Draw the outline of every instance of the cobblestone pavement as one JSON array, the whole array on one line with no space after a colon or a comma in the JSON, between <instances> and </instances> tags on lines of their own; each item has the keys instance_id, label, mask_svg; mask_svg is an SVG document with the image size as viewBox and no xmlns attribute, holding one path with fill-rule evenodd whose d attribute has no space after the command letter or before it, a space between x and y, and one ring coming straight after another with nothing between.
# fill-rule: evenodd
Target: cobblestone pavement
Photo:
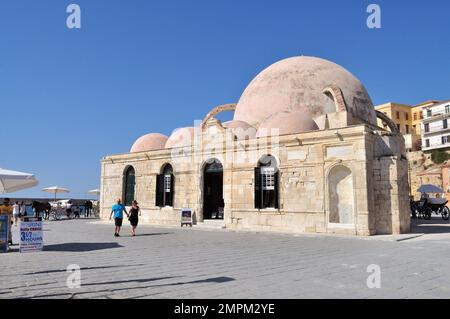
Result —
<instances>
[{"instance_id":1,"label":"cobblestone pavement","mask_svg":"<svg viewBox=\"0 0 450 319\"><path fill-rule=\"evenodd\" d=\"M129 226L124 226L123 237L113 238L113 225L83 220L45 223L45 252L19 254L15 245L13 253L1 254L0 298L272 298L450 298L450 230L443 227L439 233L402 241L367 239L320 235L297 235L176 228L138 227L139 237L129 237ZM67 275L66 269L69 264L78 264L81 268L81 287L73 290L66 287ZM368 289L366 282L368 277L367 266L375 263L381 267L381 288Z\"/></svg>"}]
</instances>

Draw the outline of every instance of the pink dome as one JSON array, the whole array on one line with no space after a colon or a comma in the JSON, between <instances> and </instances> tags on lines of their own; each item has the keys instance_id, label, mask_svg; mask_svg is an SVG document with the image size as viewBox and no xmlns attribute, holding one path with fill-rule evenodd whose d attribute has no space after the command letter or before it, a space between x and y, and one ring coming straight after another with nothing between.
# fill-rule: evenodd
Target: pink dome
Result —
<instances>
[{"instance_id":1,"label":"pink dome","mask_svg":"<svg viewBox=\"0 0 450 319\"><path fill-rule=\"evenodd\" d=\"M222 123L222 126L227 129L231 129L233 133L237 138L239 140L243 140L247 138L254 138L256 135L256 129L252 126L246 122L237 120L234 120Z\"/></svg>"},{"instance_id":2,"label":"pink dome","mask_svg":"<svg viewBox=\"0 0 450 319\"><path fill-rule=\"evenodd\" d=\"M168 138L164 135L159 133L152 133L142 136L135 141L130 151L131 153L148 151L157 150L163 149L166 142Z\"/></svg>"},{"instance_id":3,"label":"pink dome","mask_svg":"<svg viewBox=\"0 0 450 319\"><path fill-rule=\"evenodd\" d=\"M236 107L234 119L247 122L251 125L257 127L277 113L299 111L311 114L312 118L329 113L337 112L334 100L324 94L323 90L331 86L336 86L341 89L349 111L356 117L376 125L376 117L372 102L366 90L361 82L344 68L332 62L314 57L299 56L282 60L270 66L255 77L243 93Z\"/></svg>"},{"instance_id":4,"label":"pink dome","mask_svg":"<svg viewBox=\"0 0 450 319\"><path fill-rule=\"evenodd\" d=\"M278 129L278 134L281 135L289 134L293 134L317 130L319 129L317 125L308 113L302 112L297 111L295 112L291 112L279 113L268 119L261 124L256 134L256 137L263 137L271 135L276 134L276 129Z\"/></svg>"},{"instance_id":5,"label":"pink dome","mask_svg":"<svg viewBox=\"0 0 450 319\"><path fill-rule=\"evenodd\" d=\"M174 131L170 136L165 144L165 148L171 148L188 146L192 145L194 138L195 127L185 127L183 128L179 128Z\"/></svg>"}]
</instances>

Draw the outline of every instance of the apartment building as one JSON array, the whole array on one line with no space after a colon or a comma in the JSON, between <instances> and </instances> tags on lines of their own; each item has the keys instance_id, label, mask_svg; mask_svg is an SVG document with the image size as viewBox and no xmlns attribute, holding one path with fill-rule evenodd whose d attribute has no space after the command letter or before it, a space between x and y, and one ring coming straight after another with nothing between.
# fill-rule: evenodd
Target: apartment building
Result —
<instances>
[{"instance_id":1,"label":"apartment building","mask_svg":"<svg viewBox=\"0 0 450 319\"><path fill-rule=\"evenodd\" d=\"M430 151L438 149L442 149L445 150L450 149L450 100L445 101L427 105L422 107L423 118L421 127L422 133L422 151Z\"/></svg>"},{"instance_id":2,"label":"apartment building","mask_svg":"<svg viewBox=\"0 0 450 319\"><path fill-rule=\"evenodd\" d=\"M376 106L375 109L385 114L395 123L405 139L405 146L408 151L415 150L420 146L421 132L421 123L423 116L422 107L432 101L428 101L415 106L391 102ZM378 126L388 129L387 124L380 119L378 119Z\"/></svg>"}]
</instances>

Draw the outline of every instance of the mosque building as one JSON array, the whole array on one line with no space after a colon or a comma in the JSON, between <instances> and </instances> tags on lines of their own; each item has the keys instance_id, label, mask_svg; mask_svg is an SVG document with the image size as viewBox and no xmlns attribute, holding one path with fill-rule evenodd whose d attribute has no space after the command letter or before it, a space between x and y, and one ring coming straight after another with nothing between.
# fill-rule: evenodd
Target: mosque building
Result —
<instances>
[{"instance_id":1,"label":"mosque building","mask_svg":"<svg viewBox=\"0 0 450 319\"><path fill-rule=\"evenodd\" d=\"M103 157L101 164L101 217L108 219L113 202L120 197L128 207L135 198L142 209L141 222L156 225L180 225L181 209L192 208L195 226L213 221L224 228L239 230L352 234L361 236L408 233L410 228L408 172L404 141L395 124L382 113L376 111L364 86L358 79L342 67L332 62L314 57L299 56L286 59L269 66L252 80L237 103L220 105L209 112L202 121L191 127L179 128L168 137L158 133L150 133L137 139L129 153ZM214 116L225 111L234 111L234 119L223 123ZM377 117L389 126L390 131L377 126Z\"/></svg>"}]
</instances>

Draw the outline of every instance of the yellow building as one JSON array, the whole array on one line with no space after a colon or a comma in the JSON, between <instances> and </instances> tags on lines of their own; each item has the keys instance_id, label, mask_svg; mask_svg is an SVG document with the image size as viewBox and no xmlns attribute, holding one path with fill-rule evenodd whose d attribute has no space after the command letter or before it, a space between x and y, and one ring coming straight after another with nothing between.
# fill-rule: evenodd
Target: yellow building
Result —
<instances>
[{"instance_id":1,"label":"yellow building","mask_svg":"<svg viewBox=\"0 0 450 319\"><path fill-rule=\"evenodd\" d=\"M397 126L399 130L403 135L405 139L405 145L407 150L417 150L420 143L421 135L421 124L423 117L422 108L432 105L439 101L430 100L413 106L409 105L391 102L376 106L375 109L387 115ZM380 119L378 119L378 125L387 129L387 124Z\"/></svg>"}]
</instances>

